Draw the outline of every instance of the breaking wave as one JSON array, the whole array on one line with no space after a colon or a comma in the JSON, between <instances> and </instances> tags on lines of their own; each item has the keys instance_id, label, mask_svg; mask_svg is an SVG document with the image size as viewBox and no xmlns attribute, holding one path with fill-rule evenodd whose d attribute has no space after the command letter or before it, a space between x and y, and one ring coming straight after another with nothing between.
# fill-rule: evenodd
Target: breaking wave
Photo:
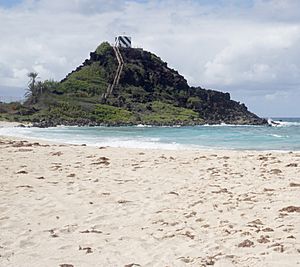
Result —
<instances>
[{"instance_id":1,"label":"breaking wave","mask_svg":"<svg viewBox=\"0 0 300 267\"><path fill-rule=\"evenodd\" d=\"M76 144L85 144L91 146L103 146L152 149L226 149L249 150L286 150L300 151L300 119L287 120L273 119L272 121L276 123L276 127L241 125L240 126L223 124L219 125L213 125L181 127L161 127L145 125L132 126L128 127L71 127L65 126L49 128L32 128L10 127L0 128L0 135L7 136L12 136L22 138L30 138L61 143Z\"/></svg>"}]
</instances>

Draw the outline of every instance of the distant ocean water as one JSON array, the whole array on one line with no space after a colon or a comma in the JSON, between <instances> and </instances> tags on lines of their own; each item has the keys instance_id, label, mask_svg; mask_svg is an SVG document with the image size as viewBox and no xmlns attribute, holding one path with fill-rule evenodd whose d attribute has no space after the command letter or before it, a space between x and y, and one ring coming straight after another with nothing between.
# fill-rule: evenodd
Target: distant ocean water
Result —
<instances>
[{"instance_id":1,"label":"distant ocean water","mask_svg":"<svg viewBox=\"0 0 300 267\"><path fill-rule=\"evenodd\" d=\"M141 148L183 149L223 149L246 150L271 150L300 151L300 118L273 118L271 119L279 124L273 127L265 126L243 126L225 125L182 127L155 127L141 125L126 127L70 127L40 128L0 128L0 135L31 138L65 143L78 144L85 144L93 146L107 146L118 147Z\"/></svg>"}]
</instances>

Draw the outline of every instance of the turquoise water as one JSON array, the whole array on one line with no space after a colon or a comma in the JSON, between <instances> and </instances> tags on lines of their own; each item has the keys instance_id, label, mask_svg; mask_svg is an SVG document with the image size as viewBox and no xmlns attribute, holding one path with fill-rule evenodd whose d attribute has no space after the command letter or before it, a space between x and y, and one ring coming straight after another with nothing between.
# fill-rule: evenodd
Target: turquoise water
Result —
<instances>
[{"instance_id":1,"label":"turquoise water","mask_svg":"<svg viewBox=\"0 0 300 267\"><path fill-rule=\"evenodd\" d=\"M279 126L237 126L227 125L205 126L181 127L153 127L138 125L140 126L122 127L75 127L37 128L0 128L0 134L21 137L26 137L35 138L66 143L83 144L98 146L128 147L135 148L153 148L176 149L215 149L260 150L271 150L300 151L300 118L295 118L291 119L283 118L280 120L277 118L272 120L279 122Z\"/></svg>"}]
</instances>

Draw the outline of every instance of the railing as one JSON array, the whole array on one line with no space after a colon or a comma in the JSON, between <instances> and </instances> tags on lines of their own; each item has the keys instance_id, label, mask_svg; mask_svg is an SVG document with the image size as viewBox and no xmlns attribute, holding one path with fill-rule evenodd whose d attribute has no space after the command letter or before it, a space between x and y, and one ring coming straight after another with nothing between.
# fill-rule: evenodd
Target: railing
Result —
<instances>
[{"instance_id":1,"label":"railing","mask_svg":"<svg viewBox=\"0 0 300 267\"><path fill-rule=\"evenodd\" d=\"M108 98L111 93L112 93L114 89L119 83L120 78L124 65L124 61L121 54L118 46L114 45L113 44L113 48L118 61L118 65L114 78L113 83L108 86L106 93L104 93L103 98L106 99Z\"/></svg>"},{"instance_id":2,"label":"railing","mask_svg":"<svg viewBox=\"0 0 300 267\"><path fill-rule=\"evenodd\" d=\"M119 72L117 76L116 85L116 87L119 83L120 77L124 66L124 62L122 56L118 47L115 47L115 51L117 55L118 59L119 67Z\"/></svg>"}]
</instances>

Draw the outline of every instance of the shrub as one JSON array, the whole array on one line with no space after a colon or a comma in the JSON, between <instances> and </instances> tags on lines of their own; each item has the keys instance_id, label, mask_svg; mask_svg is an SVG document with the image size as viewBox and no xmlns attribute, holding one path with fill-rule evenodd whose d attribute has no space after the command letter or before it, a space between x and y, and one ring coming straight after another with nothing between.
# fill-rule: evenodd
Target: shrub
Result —
<instances>
[{"instance_id":1,"label":"shrub","mask_svg":"<svg viewBox=\"0 0 300 267\"><path fill-rule=\"evenodd\" d=\"M112 106L102 104L102 105L99 104L95 106L95 108L93 114L96 115L96 120L100 122L107 123L129 123L132 121L133 117L131 112L127 110L120 108Z\"/></svg>"},{"instance_id":2,"label":"shrub","mask_svg":"<svg viewBox=\"0 0 300 267\"><path fill-rule=\"evenodd\" d=\"M103 55L105 54L110 50L112 49L111 45L107 42L104 42L102 43L97 47L95 52L97 52L95 53L99 55Z\"/></svg>"}]
</instances>

